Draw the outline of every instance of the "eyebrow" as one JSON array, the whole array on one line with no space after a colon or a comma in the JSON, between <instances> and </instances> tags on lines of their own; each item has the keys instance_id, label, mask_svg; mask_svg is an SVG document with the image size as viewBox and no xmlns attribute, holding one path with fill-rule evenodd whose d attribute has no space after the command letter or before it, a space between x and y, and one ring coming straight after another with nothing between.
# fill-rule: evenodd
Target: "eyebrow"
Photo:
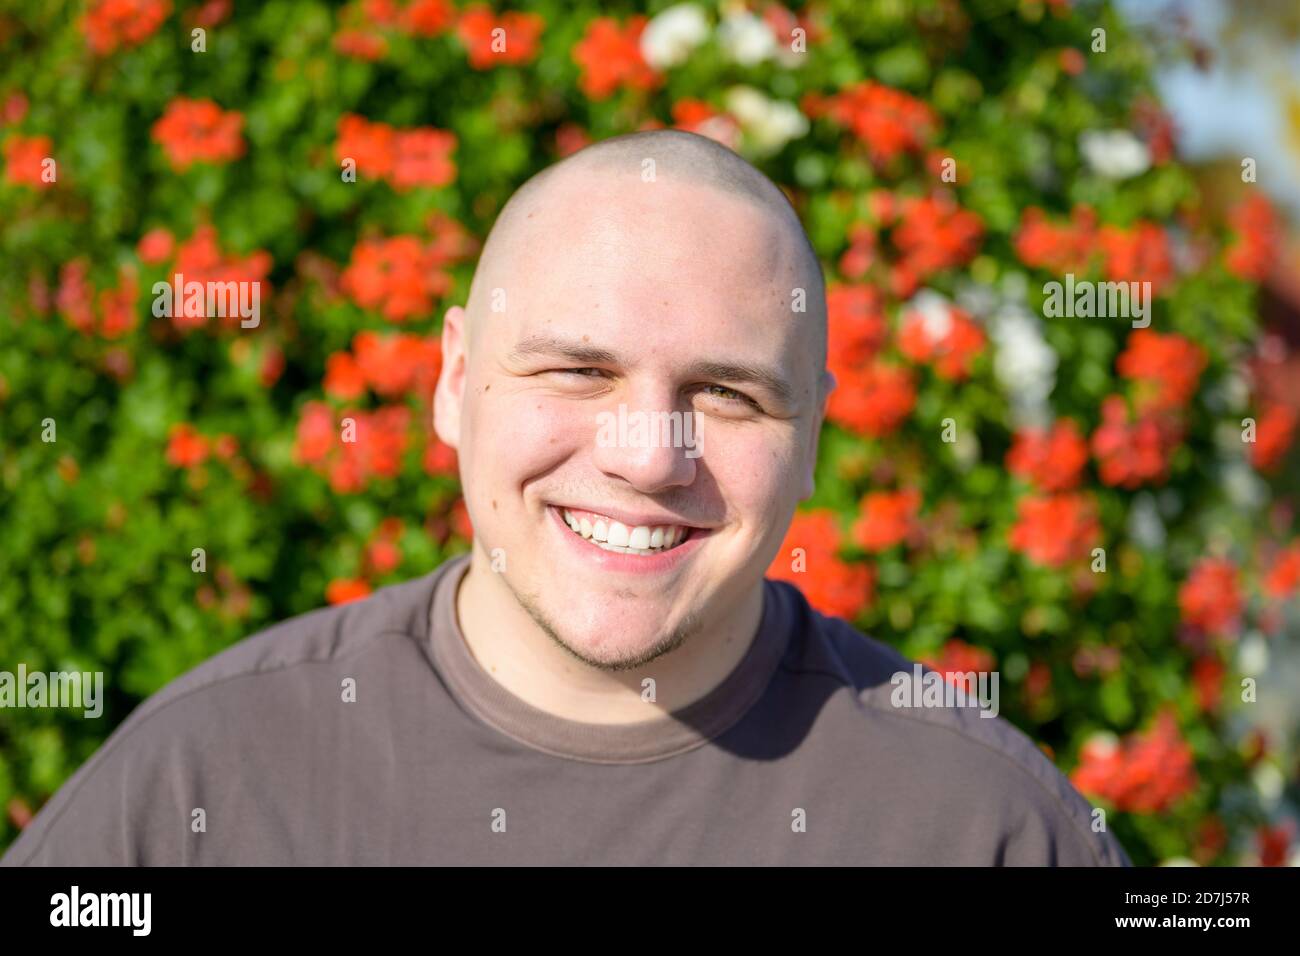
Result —
<instances>
[{"instance_id":1,"label":"eyebrow","mask_svg":"<svg viewBox=\"0 0 1300 956\"><path fill-rule=\"evenodd\" d=\"M688 376L714 379L730 383L755 385L767 391L784 404L794 404L794 390L775 369L746 362L704 361L692 365L685 371ZM623 364L616 353L610 350L547 335L528 336L515 345L509 354L512 361L540 355L556 356L580 363L615 365Z\"/></svg>"}]
</instances>

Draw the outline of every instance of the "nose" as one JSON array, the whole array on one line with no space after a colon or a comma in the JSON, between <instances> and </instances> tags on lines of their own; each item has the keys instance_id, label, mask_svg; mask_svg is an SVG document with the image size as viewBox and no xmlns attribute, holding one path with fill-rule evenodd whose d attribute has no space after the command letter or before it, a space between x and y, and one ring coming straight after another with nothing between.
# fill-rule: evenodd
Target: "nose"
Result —
<instances>
[{"instance_id":1,"label":"nose","mask_svg":"<svg viewBox=\"0 0 1300 956\"><path fill-rule=\"evenodd\" d=\"M673 396L666 394L655 396L646 394L637 399L624 393L623 397L597 414L597 432L593 458L597 467L608 476L621 479L640 492L650 494L678 486L688 486L695 480L697 459L702 452L702 437L699 431L699 417L688 405L685 409L674 408Z\"/></svg>"}]
</instances>

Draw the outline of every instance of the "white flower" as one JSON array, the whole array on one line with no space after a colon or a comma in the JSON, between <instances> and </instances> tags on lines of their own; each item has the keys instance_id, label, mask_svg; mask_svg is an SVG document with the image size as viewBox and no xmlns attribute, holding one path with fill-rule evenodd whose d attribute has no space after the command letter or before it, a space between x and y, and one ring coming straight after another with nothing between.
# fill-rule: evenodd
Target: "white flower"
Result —
<instances>
[{"instance_id":1,"label":"white flower","mask_svg":"<svg viewBox=\"0 0 1300 956\"><path fill-rule=\"evenodd\" d=\"M1266 808L1270 808L1278 803L1285 787L1285 780L1283 775L1276 766L1268 762L1260 762L1251 774L1251 782Z\"/></svg>"},{"instance_id":2,"label":"white flower","mask_svg":"<svg viewBox=\"0 0 1300 956\"><path fill-rule=\"evenodd\" d=\"M650 20L643 32L640 40L641 52L648 64L657 69L664 69L680 65L686 61L692 51L707 39L710 27L703 8L693 3L681 3L667 8Z\"/></svg>"},{"instance_id":3,"label":"white flower","mask_svg":"<svg viewBox=\"0 0 1300 956\"><path fill-rule=\"evenodd\" d=\"M737 86L728 90L725 96L726 109L739 123L746 137L746 142L757 154L773 154L791 140L806 135L810 127L808 119L791 103L772 100L756 89L746 86Z\"/></svg>"},{"instance_id":4,"label":"white flower","mask_svg":"<svg viewBox=\"0 0 1300 956\"><path fill-rule=\"evenodd\" d=\"M1009 396L1013 421L1019 426L1044 426L1050 423L1052 417L1048 399L1055 385L1055 376L1058 360L1055 352L1043 337L1039 320L1020 303L1008 303L991 316L988 332L995 346L994 373Z\"/></svg>"},{"instance_id":5,"label":"white flower","mask_svg":"<svg viewBox=\"0 0 1300 956\"><path fill-rule=\"evenodd\" d=\"M767 23L760 18L746 11L728 13L719 26L719 43L730 59L744 66L755 65L775 55L778 45L777 38Z\"/></svg>"},{"instance_id":6,"label":"white flower","mask_svg":"<svg viewBox=\"0 0 1300 956\"><path fill-rule=\"evenodd\" d=\"M1154 551L1163 547L1166 537L1166 527L1157 507L1153 495L1149 492L1141 492L1132 500L1127 518L1127 535L1142 548L1149 551Z\"/></svg>"},{"instance_id":7,"label":"white flower","mask_svg":"<svg viewBox=\"0 0 1300 956\"><path fill-rule=\"evenodd\" d=\"M1220 480L1230 503L1239 510L1251 512L1259 510L1268 502L1269 492L1267 484L1248 464L1240 460L1231 460L1221 465ZM1240 430L1229 426L1227 430L1231 431L1239 446L1240 440Z\"/></svg>"},{"instance_id":8,"label":"white flower","mask_svg":"<svg viewBox=\"0 0 1300 956\"><path fill-rule=\"evenodd\" d=\"M909 321L920 321L927 339L932 343L944 341L952 328L952 306L948 299L941 294L929 289L922 289L908 302L904 312L907 316L914 314L918 317Z\"/></svg>"},{"instance_id":9,"label":"white flower","mask_svg":"<svg viewBox=\"0 0 1300 956\"><path fill-rule=\"evenodd\" d=\"M1249 676L1261 676L1268 670L1270 656L1268 646L1264 638L1257 632L1251 632L1242 639L1237 648L1237 664L1242 674Z\"/></svg>"},{"instance_id":10,"label":"white flower","mask_svg":"<svg viewBox=\"0 0 1300 956\"><path fill-rule=\"evenodd\" d=\"M1147 170L1151 164L1150 152L1144 143L1127 130L1085 131L1080 136L1079 145L1088 166L1102 176L1111 179L1124 179L1139 175Z\"/></svg>"}]
</instances>

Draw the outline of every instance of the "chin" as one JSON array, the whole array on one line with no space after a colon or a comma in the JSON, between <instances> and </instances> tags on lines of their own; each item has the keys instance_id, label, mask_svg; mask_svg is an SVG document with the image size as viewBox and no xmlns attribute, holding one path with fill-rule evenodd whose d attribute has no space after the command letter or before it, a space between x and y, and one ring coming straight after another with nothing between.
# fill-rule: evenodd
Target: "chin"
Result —
<instances>
[{"instance_id":1,"label":"chin","mask_svg":"<svg viewBox=\"0 0 1300 956\"><path fill-rule=\"evenodd\" d=\"M608 615L588 614L571 609L563 614L539 608L533 601L524 598L520 600L524 608L550 637L575 657L591 666L612 670L632 669L644 665L681 645L695 629L689 621L683 626L666 628L662 625L630 627L627 614ZM643 621L663 621L663 614L646 612L637 616ZM608 600L617 602L621 598L616 594L609 594Z\"/></svg>"}]
</instances>

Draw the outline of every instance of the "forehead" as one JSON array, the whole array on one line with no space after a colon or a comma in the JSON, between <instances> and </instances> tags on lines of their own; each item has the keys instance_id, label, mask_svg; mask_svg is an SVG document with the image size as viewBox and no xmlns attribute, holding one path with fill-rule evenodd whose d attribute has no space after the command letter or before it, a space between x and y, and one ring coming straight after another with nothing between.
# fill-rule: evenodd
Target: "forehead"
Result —
<instances>
[{"instance_id":1,"label":"forehead","mask_svg":"<svg viewBox=\"0 0 1300 956\"><path fill-rule=\"evenodd\" d=\"M793 368L814 353L812 290L804 289L807 312L794 311L795 291L810 281L799 269L797 226L747 200L702 184L643 180L638 176L600 176L562 183L521 215L507 250L508 265L499 282L507 289L509 333L501 338L514 340L541 333L589 339L590 344L637 356L764 360Z\"/></svg>"}]
</instances>

